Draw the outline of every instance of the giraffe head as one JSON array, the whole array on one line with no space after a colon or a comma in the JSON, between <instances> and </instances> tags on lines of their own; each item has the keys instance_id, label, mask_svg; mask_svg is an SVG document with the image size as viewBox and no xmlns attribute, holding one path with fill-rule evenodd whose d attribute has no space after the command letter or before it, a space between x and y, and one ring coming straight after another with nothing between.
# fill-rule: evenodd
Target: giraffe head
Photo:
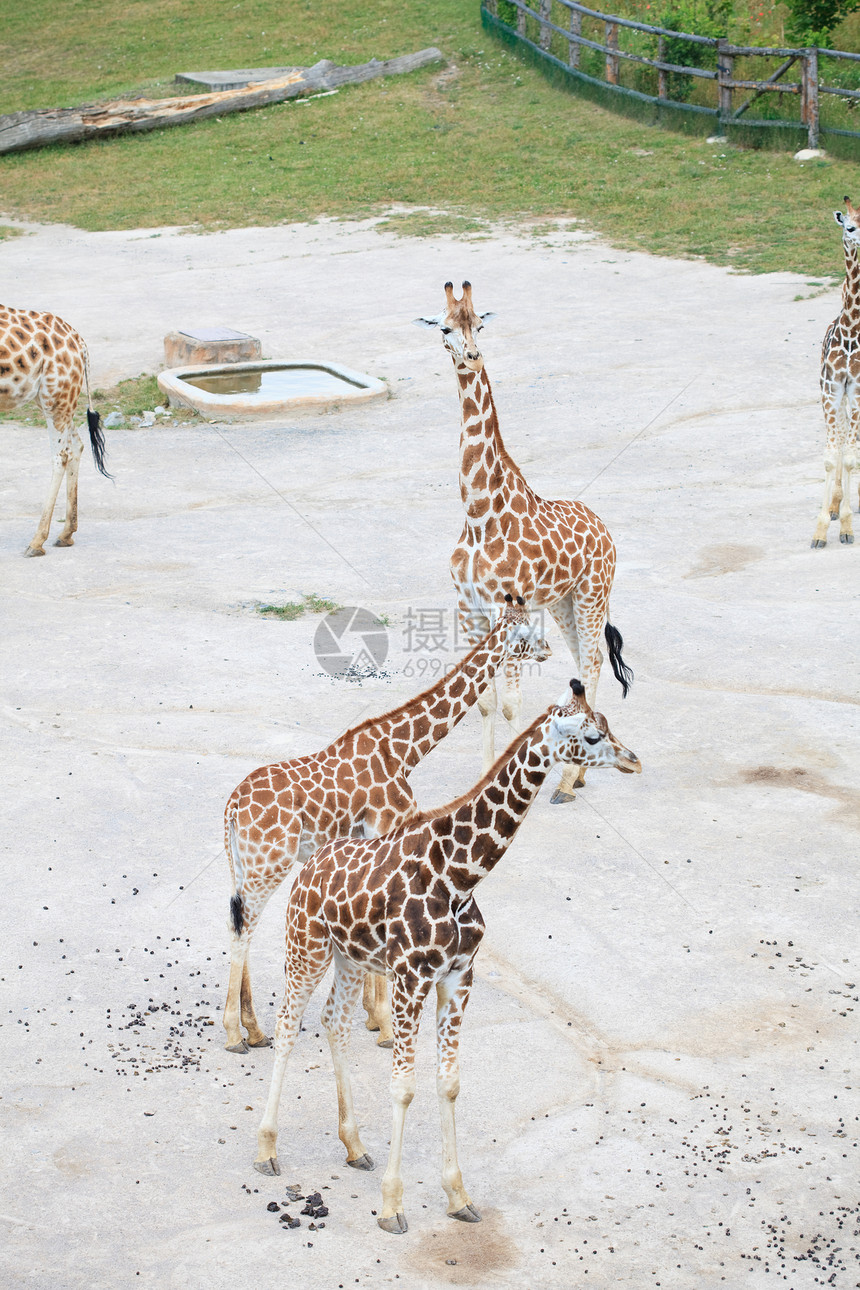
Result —
<instances>
[{"instance_id":1,"label":"giraffe head","mask_svg":"<svg viewBox=\"0 0 860 1290\"><path fill-rule=\"evenodd\" d=\"M446 306L439 314L419 318L414 320L416 326L440 329L445 347L452 356L456 367L476 372L483 369L483 358L476 338L485 322L496 315L489 313L479 315L474 311L471 283L467 281L462 282L462 297L458 302L455 298L453 285L450 281L445 284Z\"/></svg>"},{"instance_id":2,"label":"giraffe head","mask_svg":"<svg viewBox=\"0 0 860 1290\"><path fill-rule=\"evenodd\" d=\"M524 659L539 663L547 660L551 655L551 649L548 643L539 633L537 623L532 621L522 596L513 597L510 593L505 596L505 604L500 616L498 626L500 630L505 632L505 646L507 656L511 658Z\"/></svg>"},{"instance_id":3,"label":"giraffe head","mask_svg":"<svg viewBox=\"0 0 860 1290\"><path fill-rule=\"evenodd\" d=\"M843 200L847 209L845 213L839 210L833 212L836 222L841 226L843 233L843 242L856 248L860 246L860 210L851 205L850 199L846 196Z\"/></svg>"},{"instance_id":4,"label":"giraffe head","mask_svg":"<svg viewBox=\"0 0 860 1290\"><path fill-rule=\"evenodd\" d=\"M585 691L580 681L575 679L570 682L571 697L564 695L558 704L550 709L547 725L547 740L553 760L591 767L611 767L626 773L641 773L641 763L634 753L620 744L611 732L604 715L592 711L585 697Z\"/></svg>"}]
</instances>

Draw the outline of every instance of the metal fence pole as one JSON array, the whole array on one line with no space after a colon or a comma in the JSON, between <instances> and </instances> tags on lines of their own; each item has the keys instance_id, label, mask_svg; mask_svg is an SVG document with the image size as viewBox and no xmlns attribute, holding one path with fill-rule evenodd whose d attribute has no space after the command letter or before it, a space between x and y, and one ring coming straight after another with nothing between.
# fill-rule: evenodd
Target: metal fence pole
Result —
<instances>
[{"instance_id":1,"label":"metal fence pole","mask_svg":"<svg viewBox=\"0 0 860 1290\"><path fill-rule=\"evenodd\" d=\"M667 72L662 68L658 68L658 97L665 100L668 96ZM665 39L660 35L658 43L658 61L665 61Z\"/></svg>"},{"instance_id":2,"label":"metal fence pole","mask_svg":"<svg viewBox=\"0 0 860 1290\"><path fill-rule=\"evenodd\" d=\"M518 7L516 17L516 26L517 34L523 38L526 34L526 16L524 10Z\"/></svg>"},{"instance_id":3,"label":"metal fence pole","mask_svg":"<svg viewBox=\"0 0 860 1290\"><path fill-rule=\"evenodd\" d=\"M717 75L719 99L719 117L721 124L727 123L732 116L732 86L734 57L726 51L730 48L728 39L720 38L717 42Z\"/></svg>"},{"instance_id":4,"label":"metal fence pole","mask_svg":"<svg viewBox=\"0 0 860 1290\"><path fill-rule=\"evenodd\" d=\"M572 34L577 35L581 35L582 23L582 14L576 10L571 10L569 27ZM569 43L569 66L576 68L580 62L580 44L572 39Z\"/></svg>"},{"instance_id":5,"label":"metal fence pole","mask_svg":"<svg viewBox=\"0 0 860 1290\"><path fill-rule=\"evenodd\" d=\"M605 73L607 82L611 84L618 84L619 78L619 58L610 52L606 56L606 68ZM618 48L618 25L608 21L605 25L606 38L605 43L611 51Z\"/></svg>"}]
</instances>

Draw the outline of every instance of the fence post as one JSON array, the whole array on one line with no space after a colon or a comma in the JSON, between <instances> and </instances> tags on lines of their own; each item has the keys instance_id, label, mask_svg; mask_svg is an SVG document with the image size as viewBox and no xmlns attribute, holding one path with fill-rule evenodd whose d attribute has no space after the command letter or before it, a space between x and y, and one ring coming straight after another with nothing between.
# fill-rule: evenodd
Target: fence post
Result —
<instances>
[{"instance_id":1,"label":"fence post","mask_svg":"<svg viewBox=\"0 0 860 1290\"><path fill-rule=\"evenodd\" d=\"M610 52L606 56L606 62L605 73L607 82L611 84L618 84L619 78L619 60L617 56ZM605 28L606 38L605 42L611 51L618 48L618 24L606 21Z\"/></svg>"},{"instance_id":2,"label":"fence post","mask_svg":"<svg viewBox=\"0 0 860 1290\"><path fill-rule=\"evenodd\" d=\"M582 14L577 10L571 10L570 15L570 29L571 33L577 36L581 34L582 24ZM580 44L572 39L569 43L569 66L576 68L580 62Z\"/></svg>"},{"instance_id":3,"label":"fence post","mask_svg":"<svg viewBox=\"0 0 860 1290\"><path fill-rule=\"evenodd\" d=\"M539 45L542 50L548 51L550 47L552 32L548 23L551 18L552 0L540 0L539 6L540 22Z\"/></svg>"},{"instance_id":4,"label":"fence post","mask_svg":"<svg viewBox=\"0 0 860 1290\"><path fill-rule=\"evenodd\" d=\"M668 97L667 74L663 68L658 68L658 97L664 99ZM660 35L658 43L658 61L663 62L665 59L665 39Z\"/></svg>"},{"instance_id":5,"label":"fence post","mask_svg":"<svg viewBox=\"0 0 860 1290\"><path fill-rule=\"evenodd\" d=\"M727 52L730 47L727 38L720 38L717 42L717 75L719 98L719 119L722 125L727 123L731 117L732 111L732 86L734 57Z\"/></svg>"},{"instance_id":6,"label":"fence post","mask_svg":"<svg viewBox=\"0 0 860 1290\"><path fill-rule=\"evenodd\" d=\"M526 36L526 16L524 10L518 6L517 10L516 21L516 30L518 35L522 37Z\"/></svg>"},{"instance_id":7,"label":"fence post","mask_svg":"<svg viewBox=\"0 0 860 1290\"><path fill-rule=\"evenodd\" d=\"M818 81L818 49L813 47L804 51L801 98L801 120L808 128L808 148L819 149L819 104Z\"/></svg>"},{"instance_id":8,"label":"fence post","mask_svg":"<svg viewBox=\"0 0 860 1290\"><path fill-rule=\"evenodd\" d=\"M497 0L483 0L484 6L491 15L498 16L498 5Z\"/></svg>"}]
</instances>

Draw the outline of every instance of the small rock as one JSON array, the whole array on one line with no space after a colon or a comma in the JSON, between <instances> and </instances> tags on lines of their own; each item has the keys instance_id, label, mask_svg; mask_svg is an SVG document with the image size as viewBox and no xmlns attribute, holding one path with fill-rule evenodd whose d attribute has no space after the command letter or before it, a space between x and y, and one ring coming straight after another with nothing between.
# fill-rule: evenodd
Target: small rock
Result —
<instances>
[{"instance_id":1,"label":"small rock","mask_svg":"<svg viewBox=\"0 0 860 1290\"><path fill-rule=\"evenodd\" d=\"M168 408L164 406L156 406L153 413L157 416L164 416L168 415Z\"/></svg>"},{"instance_id":2,"label":"small rock","mask_svg":"<svg viewBox=\"0 0 860 1290\"><path fill-rule=\"evenodd\" d=\"M291 1224L293 1220L291 1216L288 1212L284 1211L279 1216L279 1221L283 1223Z\"/></svg>"},{"instance_id":3,"label":"small rock","mask_svg":"<svg viewBox=\"0 0 860 1290\"><path fill-rule=\"evenodd\" d=\"M123 414L118 411L113 411L104 418L104 426L109 429L118 427L123 424L124 420Z\"/></svg>"},{"instance_id":4,"label":"small rock","mask_svg":"<svg viewBox=\"0 0 860 1290\"><path fill-rule=\"evenodd\" d=\"M321 1206L316 1208L314 1212L314 1218L323 1218L328 1216L329 1212L328 1208L325 1206Z\"/></svg>"},{"instance_id":5,"label":"small rock","mask_svg":"<svg viewBox=\"0 0 860 1290\"><path fill-rule=\"evenodd\" d=\"M152 426L155 422L155 414L152 410L147 410L142 413L142 424L145 426Z\"/></svg>"},{"instance_id":6,"label":"small rock","mask_svg":"<svg viewBox=\"0 0 860 1290\"><path fill-rule=\"evenodd\" d=\"M289 1222L289 1227L292 1229L299 1228L301 1225L300 1218L296 1217Z\"/></svg>"},{"instance_id":7,"label":"small rock","mask_svg":"<svg viewBox=\"0 0 860 1290\"><path fill-rule=\"evenodd\" d=\"M718 134L706 138L706 144L724 144L728 142L727 136Z\"/></svg>"},{"instance_id":8,"label":"small rock","mask_svg":"<svg viewBox=\"0 0 860 1290\"><path fill-rule=\"evenodd\" d=\"M270 1212L278 1212L280 1209L280 1205L275 1201L270 1201L267 1206L267 1210Z\"/></svg>"},{"instance_id":9,"label":"small rock","mask_svg":"<svg viewBox=\"0 0 860 1290\"><path fill-rule=\"evenodd\" d=\"M813 149L807 148L799 150L792 156L795 161L803 162L815 159L823 158L827 155L823 149Z\"/></svg>"}]
</instances>

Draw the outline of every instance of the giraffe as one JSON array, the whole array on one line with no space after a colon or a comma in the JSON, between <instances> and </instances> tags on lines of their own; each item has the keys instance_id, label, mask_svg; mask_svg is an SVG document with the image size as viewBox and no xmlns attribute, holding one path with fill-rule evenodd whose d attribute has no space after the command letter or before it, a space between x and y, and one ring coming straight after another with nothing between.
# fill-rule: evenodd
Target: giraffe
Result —
<instances>
[{"instance_id":1,"label":"giraffe","mask_svg":"<svg viewBox=\"0 0 860 1290\"><path fill-rule=\"evenodd\" d=\"M846 213L834 211L834 219L842 227L846 275L843 286L841 312L826 331L822 347L820 384L826 434L824 497L811 544L813 548L826 547L829 520L838 518L840 522L840 543L854 544L851 510L852 477L858 469L858 434L860 430L860 255L860 208L853 207L847 195L844 199Z\"/></svg>"},{"instance_id":2,"label":"giraffe","mask_svg":"<svg viewBox=\"0 0 860 1290\"><path fill-rule=\"evenodd\" d=\"M583 680L589 705L594 705L601 664L600 635L604 631L612 667L626 697L633 674L621 658L622 636L609 620L609 596L615 570L616 551L609 532L597 515L581 502L542 499L530 487L503 444L490 383L476 337L493 313L477 314L473 306L471 283L464 281L461 301L456 300L451 282L445 283L446 305L439 314L414 320L416 325L440 329L444 345L453 359L461 403L460 488L466 515L463 531L451 558L451 572L457 592L460 617L469 640L486 627L487 611L503 586L516 585L530 608L546 607L558 625ZM494 762L497 694L494 681L477 702L483 717L483 770ZM521 728L520 666L512 659L505 668L502 713L516 731ZM573 800L575 788L584 783L584 770L567 764L551 800L557 804Z\"/></svg>"},{"instance_id":3,"label":"giraffe","mask_svg":"<svg viewBox=\"0 0 860 1290\"><path fill-rule=\"evenodd\" d=\"M370 1170L374 1165L361 1140L353 1106L348 1067L349 1022L360 995L363 972L384 973L390 979L394 1042L391 1088L393 1120L389 1160L382 1183L381 1228L396 1235L406 1231L401 1162L405 1115L415 1091L414 1055L421 1010L434 985L437 998L437 1086L442 1128L442 1183L451 1217L468 1223L481 1219L464 1186L456 1153L454 1106L459 1089L458 1052L460 1027L472 983L473 964L485 927L473 894L479 882L494 868L510 844L551 767L558 762L613 767L632 774L642 770L638 758L615 739L602 715L591 711L580 682L571 681L571 693L540 715L469 792L447 805L418 815L393 832L377 839L349 839L327 844L302 868L291 893L286 919L286 989L276 1022L274 1065L269 1094L258 1134L257 1171L270 1176L281 1173L276 1151L278 1108L285 1070L307 1003L333 959L335 980L322 1014L333 1058L339 1109L339 1137L347 1152L347 1165Z\"/></svg>"},{"instance_id":4,"label":"giraffe","mask_svg":"<svg viewBox=\"0 0 860 1290\"><path fill-rule=\"evenodd\" d=\"M296 863L304 861L325 842L354 834L367 837L380 836L411 818L417 810L407 777L436 744L454 728L490 682L503 661L512 657L546 661L551 651L538 634L521 600L508 593L497 624L444 677L402 706L352 727L321 752L257 768L232 793L225 809L225 845L232 881L230 908L230 972L224 1018L228 1051L241 1053L271 1043L257 1022L253 1004L249 967L249 942L268 900ZM379 1046L391 1047L392 1039L384 980L369 977L365 994L368 1029L380 1031ZM240 1025L249 1032L246 1043Z\"/></svg>"},{"instance_id":5,"label":"giraffe","mask_svg":"<svg viewBox=\"0 0 860 1290\"><path fill-rule=\"evenodd\" d=\"M88 352L84 341L64 320L50 313L20 310L0 305L0 411L7 411L33 400L38 401L47 422L52 459L51 483L36 532L25 553L30 557L43 556L58 493L65 475L67 500L64 526L54 545L62 547L72 547L77 526L77 498L79 465L83 447L74 425L75 410L82 385L86 385L88 430L96 468L109 479L104 458L105 448L99 414L91 408Z\"/></svg>"}]
</instances>

